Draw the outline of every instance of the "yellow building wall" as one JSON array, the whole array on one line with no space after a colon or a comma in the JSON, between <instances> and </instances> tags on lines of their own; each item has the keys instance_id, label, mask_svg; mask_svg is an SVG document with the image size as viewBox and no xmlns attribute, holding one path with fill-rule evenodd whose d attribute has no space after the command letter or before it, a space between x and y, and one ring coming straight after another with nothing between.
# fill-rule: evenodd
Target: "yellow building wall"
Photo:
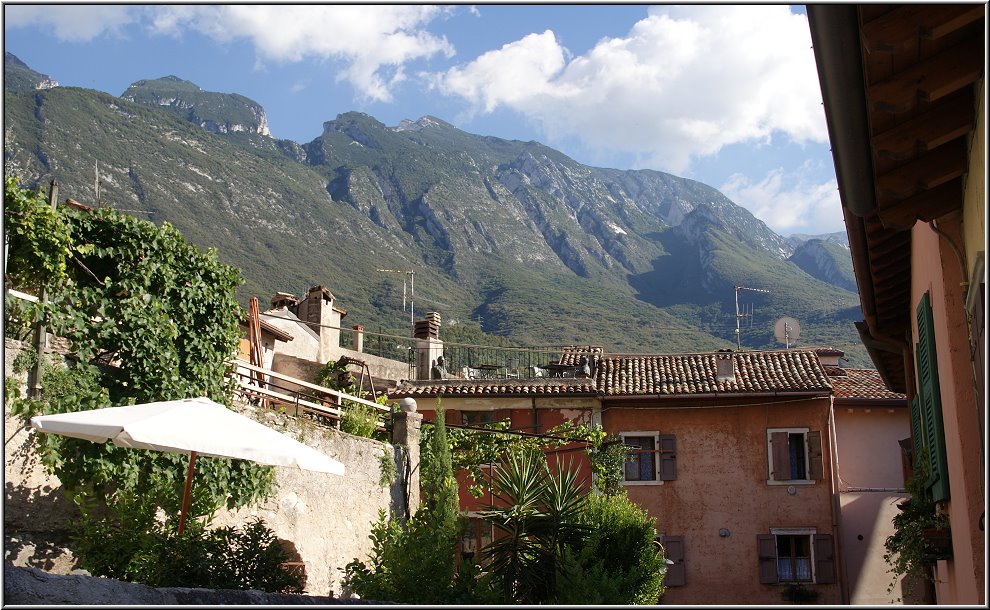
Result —
<instances>
[{"instance_id":1,"label":"yellow building wall","mask_svg":"<svg viewBox=\"0 0 990 610\"><path fill-rule=\"evenodd\" d=\"M971 147L970 164L966 184L963 207L964 221L964 239L967 262L967 273L972 273L977 254L985 249L986 237L985 221L986 217L985 202L986 180L985 145L985 103L984 88L981 83L976 127Z\"/></svg>"}]
</instances>

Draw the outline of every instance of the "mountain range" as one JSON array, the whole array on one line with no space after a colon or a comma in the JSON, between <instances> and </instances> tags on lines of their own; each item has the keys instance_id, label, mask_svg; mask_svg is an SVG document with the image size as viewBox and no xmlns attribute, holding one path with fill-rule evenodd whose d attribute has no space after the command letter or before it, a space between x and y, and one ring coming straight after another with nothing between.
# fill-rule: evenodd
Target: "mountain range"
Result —
<instances>
[{"instance_id":1,"label":"mountain range","mask_svg":"<svg viewBox=\"0 0 990 610\"><path fill-rule=\"evenodd\" d=\"M326 285L350 314L344 321L387 334L409 336L409 314L403 311L407 279L418 319L428 310L441 313L445 341L533 345L600 345L609 353L691 352L736 347L736 327L743 348L780 348L773 335L774 322L785 314L801 322L799 345L841 348L852 365L870 366L853 324L861 315L845 234L781 236L711 186L658 171L586 167L544 144L469 134L432 115L387 126L367 114L348 111L323 124L322 134L306 144L271 137L263 107L242 95L208 92L176 76L137 81L120 95L60 85L6 53L4 73L5 169L31 187L58 179L60 196L174 225L195 245L215 248L222 260L241 269L245 282L237 295L244 304L253 295L265 303L277 290L302 294L310 285Z\"/></svg>"}]
</instances>

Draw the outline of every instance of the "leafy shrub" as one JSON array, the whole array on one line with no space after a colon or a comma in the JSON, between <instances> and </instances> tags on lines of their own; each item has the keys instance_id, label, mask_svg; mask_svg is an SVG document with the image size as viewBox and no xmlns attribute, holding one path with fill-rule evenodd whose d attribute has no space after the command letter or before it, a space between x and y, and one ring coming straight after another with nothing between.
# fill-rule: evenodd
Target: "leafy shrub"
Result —
<instances>
[{"instance_id":1,"label":"leafy shrub","mask_svg":"<svg viewBox=\"0 0 990 610\"><path fill-rule=\"evenodd\" d=\"M305 584L302 577L286 569L283 565L290 558L272 531L259 519L251 520L242 529L228 526L206 531L201 522L191 521L181 536L175 529L156 520L148 504L135 500L124 500L106 511L90 505L75 529L72 540L80 558L80 566L95 575L159 587L186 587L216 589L254 589L271 592L301 593Z\"/></svg>"},{"instance_id":2,"label":"leafy shrub","mask_svg":"<svg viewBox=\"0 0 990 610\"><path fill-rule=\"evenodd\" d=\"M456 569L454 550L465 523L458 513L457 483L454 478L442 407L438 407L434 432L421 438L422 505L411 519L389 519L382 510L371 532L372 551L366 562L356 559L346 566L344 584L365 599L420 604L462 603L483 603L494 600L491 596L485 597L487 590L479 576L476 566L465 564Z\"/></svg>"},{"instance_id":3,"label":"leafy shrub","mask_svg":"<svg viewBox=\"0 0 990 610\"><path fill-rule=\"evenodd\" d=\"M663 592L663 580L666 568L664 556L655 542L656 520L621 493L616 495L589 495L580 520L590 528L590 534L584 544L574 549L573 561L563 580L560 603L591 604L657 604Z\"/></svg>"},{"instance_id":4,"label":"leafy shrub","mask_svg":"<svg viewBox=\"0 0 990 610\"><path fill-rule=\"evenodd\" d=\"M340 430L349 434L369 438L373 436L376 430L377 418L377 410L373 407L351 401L344 401L340 423Z\"/></svg>"}]
</instances>

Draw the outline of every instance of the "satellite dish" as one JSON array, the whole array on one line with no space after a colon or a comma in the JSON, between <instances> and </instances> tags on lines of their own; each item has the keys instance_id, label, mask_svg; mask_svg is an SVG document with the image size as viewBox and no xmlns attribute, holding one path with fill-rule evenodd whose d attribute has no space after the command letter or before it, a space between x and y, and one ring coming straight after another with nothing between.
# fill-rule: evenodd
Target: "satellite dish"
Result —
<instances>
[{"instance_id":1,"label":"satellite dish","mask_svg":"<svg viewBox=\"0 0 990 610\"><path fill-rule=\"evenodd\" d=\"M796 342L800 337L800 326L797 320L791 317L784 316L775 322L774 329L774 335L777 341L785 344L788 349L791 342Z\"/></svg>"}]
</instances>

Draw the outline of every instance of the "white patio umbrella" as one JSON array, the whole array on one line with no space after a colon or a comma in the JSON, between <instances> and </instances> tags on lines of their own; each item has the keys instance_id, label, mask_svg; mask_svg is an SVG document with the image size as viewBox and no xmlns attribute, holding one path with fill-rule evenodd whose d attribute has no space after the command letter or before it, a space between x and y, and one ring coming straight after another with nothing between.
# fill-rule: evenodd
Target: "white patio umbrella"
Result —
<instances>
[{"instance_id":1,"label":"white patio umbrella","mask_svg":"<svg viewBox=\"0 0 990 610\"><path fill-rule=\"evenodd\" d=\"M344 475L343 464L306 445L204 397L32 417L30 426L39 431L102 443L109 440L121 447L161 451L190 455L178 532L183 533L193 474L197 455L248 460L262 464L295 467L299 469Z\"/></svg>"}]
</instances>

